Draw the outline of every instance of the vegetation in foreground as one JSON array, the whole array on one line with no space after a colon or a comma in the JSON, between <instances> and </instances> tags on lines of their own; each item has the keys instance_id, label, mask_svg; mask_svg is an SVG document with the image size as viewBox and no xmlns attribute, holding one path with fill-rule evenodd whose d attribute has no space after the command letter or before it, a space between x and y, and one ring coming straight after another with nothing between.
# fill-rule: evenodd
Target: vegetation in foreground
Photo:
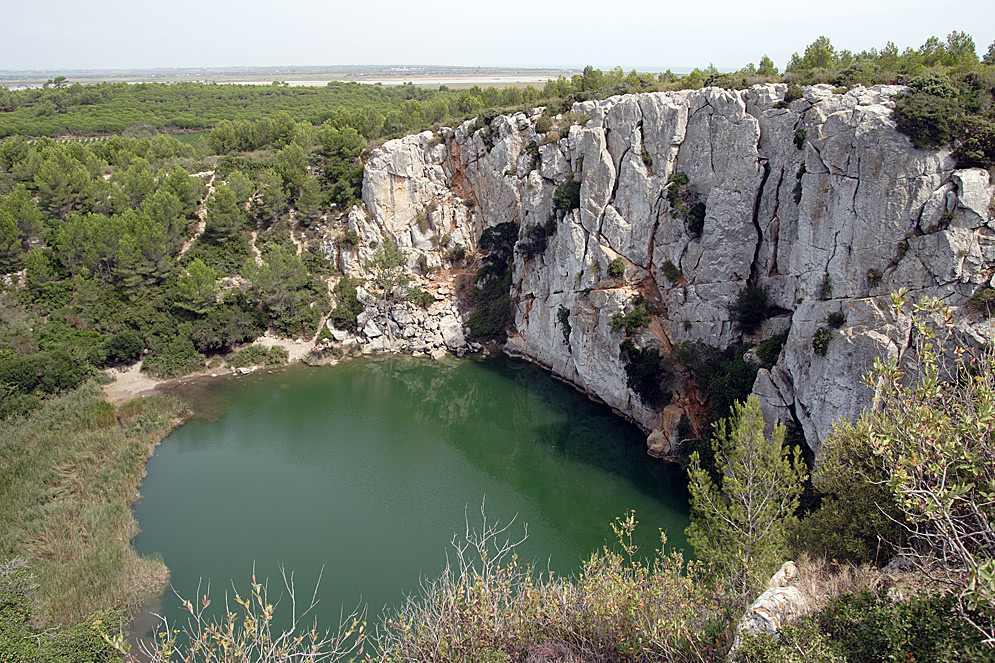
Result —
<instances>
[{"instance_id":1,"label":"vegetation in foreground","mask_svg":"<svg viewBox=\"0 0 995 663\"><path fill-rule=\"evenodd\" d=\"M185 411L177 400L160 396L128 402L116 409L105 401L101 389L90 383L48 402L14 426L5 426L0 433L0 554L3 559L24 557L35 575L48 617L60 623L72 623L84 618L99 607L128 608L164 587L168 573L161 561L139 558L129 544L137 530L130 508L151 449L179 420Z\"/></svg>"}]
</instances>

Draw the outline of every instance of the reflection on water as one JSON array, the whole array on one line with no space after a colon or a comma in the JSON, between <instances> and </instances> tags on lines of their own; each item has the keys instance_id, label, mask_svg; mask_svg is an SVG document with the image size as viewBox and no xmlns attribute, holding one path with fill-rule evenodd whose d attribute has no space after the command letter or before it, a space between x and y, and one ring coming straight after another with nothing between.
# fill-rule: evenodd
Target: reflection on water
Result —
<instances>
[{"instance_id":1,"label":"reflection on water","mask_svg":"<svg viewBox=\"0 0 995 663\"><path fill-rule=\"evenodd\" d=\"M296 572L300 586L312 585L324 567L319 618L328 623L361 600L369 602L372 615L416 588L420 577L437 574L444 562L447 543L486 498L488 518L528 523L529 537L520 551L525 559L536 559L563 574L578 570L580 561L611 537L609 524L618 514L634 508L643 524L640 542L649 551L659 542L657 528L666 529L670 545L683 546L688 501L682 472L646 456L644 438L638 430L534 366L502 357L482 361L449 359L437 362L396 356L359 359L319 370L301 366L198 386L190 395L199 415L166 438L151 459L135 512L142 531L135 543L141 553L161 553L179 592L191 596L202 577L215 588L245 585L254 563L258 574L277 578L281 564ZM166 596L165 610L175 609L175 600Z\"/></svg>"}]
</instances>

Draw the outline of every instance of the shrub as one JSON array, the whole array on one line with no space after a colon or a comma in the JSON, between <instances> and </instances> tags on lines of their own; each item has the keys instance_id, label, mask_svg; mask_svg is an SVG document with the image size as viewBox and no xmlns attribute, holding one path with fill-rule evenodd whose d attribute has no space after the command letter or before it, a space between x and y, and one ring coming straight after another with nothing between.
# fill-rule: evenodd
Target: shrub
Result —
<instances>
[{"instance_id":1,"label":"shrub","mask_svg":"<svg viewBox=\"0 0 995 663\"><path fill-rule=\"evenodd\" d=\"M796 175L796 183L793 189L793 197L796 205L800 204L803 196L803 189L802 178L806 171L805 163L803 161Z\"/></svg>"},{"instance_id":2,"label":"shrub","mask_svg":"<svg viewBox=\"0 0 995 663\"><path fill-rule=\"evenodd\" d=\"M880 566L901 550L908 542L903 527L904 518L893 495L885 483L887 477L883 462L874 452L870 437L873 414L853 423L841 419L833 425L819 450L819 461L813 473L812 484L819 500L818 506L804 517L791 532L792 547L795 553L806 552L817 558L838 559L853 563L871 563Z\"/></svg>"},{"instance_id":3,"label":"shrub","mask_svg":"<svg viewBox=\"0 0 995 663\"><path fill-rule=\"evenodd\" d=\"M129 363L137 360L145 346L144 339L136 332L129 330L125 330L110 337L104 344L104 351L107 363Z\"/></svg>"},{"instance_id":4,"label":"shrub","mask_svg":"<svg viewBox=\"0 0 995 663\"><path fill-rule=\"evenodd\" d=\"M407 300L422 308L428 308L431 304L435 302L435 297L431 294L423 289L418 287L413 287L408 290Z\"/></svg>"},{"instance_id":5,"label":"shrub","mask_svg":"<svg viewBox=\"0 0 995 663\"><path fill-rule=\"evenodd\" d=\"M614 315L611 322L611 330L614 332L624 329L627 337L636 333L641 329L649 325L652 319L645 300L642 296L638 296L632 300L633 309L627 314L619 312Z\"/></svg>"},{"instance_id":6,"label":"shrub","mask_svg":"<svg viewBox=\"0 0 995 663\"><path fill-rule=\"evenodd\" d=\"M782 333L765 340L758 345L756 352L763 365L768 368L775 364L788 337L788 333Z\"/></svg>"},{"instance_id":7,"label":"shrub","mask_svg":"<svg viewBox=\"0 0 995 663\"><path fill-rule=\"evenodd\" d=\"M963 113L955 99L914 92L897 100L892 116L896 123L896 129L910 138L916 148L939 147L950 143L959 133L963 124Z\"/></svg>"},{"instance_id":8,"label":"shrub","mask_svg":"<svg viewBox=\"0 0 995 663\"><path fill-rule=\"evenodd\" d=\"M548 133L552 128L553 124L552 119L550 116L543 114L538 119L536 122L535 129L537 133Z\"/></svg>"},{"instance_id":9,"label":"shrub","mask_svg":"<svg viewBox=\"0 0 995 663\"><path fill-rule=\"evenodd\" d=\"M358 246L360 239L356 230L347 230L344 234L340 241L340 245L344 247L351 248Z\"/></svg>"},{"instance_id":10,"label":"shrub","mask_svg":"<svg viewBox=\"0 0 995 663\"><path fill-rule=\"evenodd\" d=\"M735 302L727 307L733 320L743 334L749 334L756 331L767 317L769 312L766 292L759 286L747 286L740 292Z\"/></svg>"},{"instance_id":11,"label":"shrub","mask_svg":"<svg viewBox=\"0 0 995 663\"><path fill-rule=\"evenodd\" d=\"M522 254L526 260L530 260L537 256L544 253L548 245L548 241L547 234L544 227L537 224L531 224L526 229L525 235L519 242L516 249Z\"/></svg>"},{"instance_id":12,"label":"shrub","mask_svg":"<svg viewBox=\"0 0 995 663\"><path fill-rule=\"evenodd\" d=\"M480 247L485 253L482 259L483 264L476 274L473 288L470 293L469 300L476 308L468 320L469 335L472 339L482 341L498 341L503 338L514 317L510 293L511 285L511 262L518 233L518 226L513 222L505 222L488 228L481 234Z\"/></svg>"},{"instance_id":13,"label":"shrub","mask_svg":"<svg viewBox=\"0 0 995 663\"><path fill-rule=\"evenodd\" d=\"M835 329L842 327L845 322L845 318L844 314L840 311L836 311L828 314L826 321L829 326Z\"/></svg>"},{"instance_id":14,"label":"shrub","mask_svg":"<svg viewBox=\"0 0 995 663\"><path fill-rule=\"evenodd\" d=\"M631 511L613 522L616 543L592 554L583 564L577 577L557 577L520 562L515 549L522 542L503 526L485 521L481 527L467 527L465 536L454 537L450 561L440 577L423 582L419 591L385 615L386 628L378 631L374 648L386 663L421 661L451 663L541 660L650 662L664 660L707 660L720 656L725 644L707 627L720 619L701 582L699 565L685 562L680 554L661 551L644 557L631 540L637 523Z\"/></svg>"},{"instance_id":15,"label":"shrub","mask_svg":"<svg viewBox=\"0 0 995 663\"><path fill-rule=\"evenodd\" d=\"M620 345L620 355L625 363L626 383L629 388L636 393L644 404L655 409L660 409L669 402L670 393L665 389L665 382L669 382L670 375L669 362L665 362L658 349L654 348L637 348L630 338L626 338Z\"/></svg>"},{"instance_id":16,"label":"shrub","mask_svg":"<svg viewBox=\"0 0 995 663\"><path fill-rule=\"evenodd\" d=\"M828 349L831 339L831 333L827 327L819 327L813 336L812 345L814 353L819 356L824 356L828 353Z\"/></svg>"},{"instance_id":17,"label":"shrub","mask_svg":"<svg viewBox=\"0 0 995 663\"><path fill-rule=\"evenodd\" d=\"M29 394L36 391L46 394L53 394L78 387L90 373L88 366L72 357L66 350L56 349L25 356L16 356L0 362L0 385L6 385L23 394Z\"/></svg>"},{"instance_id":18,"label":"shrub","mask_svg":"<svg viewBox=\"0 0 995 663\"><path fill-rule=\"evenodd\" d=\"M912 308L912 350L919 359L916 371L899 366L895 359L879 359L863 382L874 390L883 410L880 417L872 422L873 445L885 468L889 486L908 521L914 561L920 570L957 588L958 605L963 615L978 611L971 624L990 642L995 640L995 502L991 497L995 480L995 449L992 445L991 431L995 414L995 356L990 349L979 353L963 346L943 347L947 341L955 338L952 326L941 324L953 314L939 299L924 297L910 307L903 290L891 295L896 319Z\"/></svg>"},{"instance_id":19,"label":"shrub","mask_svg":"<svg viewBox=\"0 0 995 663\"><path fill-rule=\"evenodd\" d=\"M795 130L793 139L794 143L799 150L804 149L804 144L806 137L806 129L800 128Z\"/></svg>"},{"instance_id":20,"label":"shrub","mask_svg":"<svg viewBox=\"0 0 995 663\"><path fill-rule=\"evenodd\" d=\"M358 330L357 319L358 315L363 311L364 306L357 298L357 287L362 285L362 280L355 278L341 278L333 289L336 300L336 305L329 317L335 327L349 330L354 332Z\"/></svg>"},{"instance_id":21,"label":"shrub","mask_svg":"<svg viewBox=\"0 0 995 663\"><path fill-rule=\"evenodd\" d=\"M231 367L266 366L276 366L285 364L290 356L287 350L278 346L267 347L260 345L251 345L227 356L226 361Z\"/></svg>"},{"instance_id":22,"label":"shrub","mask_svg":"<svg viewBox=\"0 0 995 663\"><path fill-rule=\"evenodd\" d=\"M968 300L968 305L973 308L982 312L987 316L991 317L993 308L995 308L995 289L987 286L976 291Z\"/></svg>"},{"instance_id":23,"label":"shrub","mask_svg":"<svg viewBox=\"0 0 995 663\"><path fill-rule=\"evenodd\" d=\"M462 244L456 243L446 251L445 256L444 255L446 261L454 265L463 262L466 258L467 253L465 248Z\"/></svg>"},{"instance_id":24,"label":"shrub","mask_svg":"<svg viewBox=\"0 0 995 663\"><path fill-rule=\"evenodd\" d=\"M142 370L152 376L158 378L174 378L204 369L205 356L197 351L190 339L184 335L178 335L171 340L151 350L142 362Z\"/></svg>"},{"instance_id":25,"label":"shrub","mask_svg":"<svg viewBox=\"0 0 995 663\"><path fill-rule=\"evenodd\" d=\"M790 83L787 88L784 99L785 104L789 104L794 101L803 98L804 94L803 88L798 83Z\"/></svg>"},{"instance_id":26,"label":"shrub","mask_svg":"<svg viewBox=\"0 0 995 663\"><path fill-rule=\"evenodd\" d=\"M883 278L883 274L879 269L873 268L869 268L866 273L866 277L869 287L875 287L880 284Z\"/></svg>"},{"instance_id":27,"label":"shrub","mask_svg":"<svg viewBox=\"0 0 995 663\"><path fill-rule=\"evenodd\" d=\"M120 655L105 636L120 636L126 624L121 612L103 611L73 625L48 624L46 618L39 611L38 587L23 560L16 558L0 562L0 657L11 663L42 661L49 663L74 663L122 660Z\"/></svg>"},{"instance_id":28,"label":"shrub","mask_svg":"<svg viewBox=\"0 0 995 663\"><path fill-rule=\"evenodd\" d=\"M607 275L612 278L624 278L626 269L624 260L620 257L616 257L610 261L607 268Z\"/></svg>"},{"instance_id":29,"label":"shrub","mask_svg":"<svg viewBox=\"0 0 995 663\"><path fill-rule=\"evenodd\" d=\"M580 197L581 183L574 178L572 173L570 179L554 191L553 200L555 209L562 210L571 210L578 209L580 205Z\"/></svg>"},{"instance_id":30,"label":"shrub","mask_svg":"<svg viewBox=\"0 0 995 663\"><path fill-rule=\"evenodd\" d=\"M681 271L671 260L665 261L661 267L663 273L671 282L675 282L683 276Z\"/></svg>"},{"instance_id":31,"label":"shrub","mask_svg":"<svg viewBox=\"0 0 995 663\"><path fill-rule=\"evenodd\" d=\"M833 297L833 286L831 276L826 272L818 289L817 297L821 300L827 300Z\"/></svg>"},{"instance_id":32,"label":"shrub","mask_svg":"<svg viewBox=\"0 0 995 663\"><path fill-rule=\"evenodd\" d=\"M563 306L560 306L557 312L557 319L561 326L562 331L565 344L569 346L570 341L571 327L569 319L570 315L570 310Z\"/></svg>"},{"instance_id":33,"label":"shrub","mask_svg":"<svg viewBox=\"0 0 995 663\"><path fill-rule=\"evenodd\" d=\"M706 207L704 202L698 202L693 205L688 212L687 219L687 226L688 230L693 236L700 237L703 231L706 213Z\"/></svg>"}]
</instances>

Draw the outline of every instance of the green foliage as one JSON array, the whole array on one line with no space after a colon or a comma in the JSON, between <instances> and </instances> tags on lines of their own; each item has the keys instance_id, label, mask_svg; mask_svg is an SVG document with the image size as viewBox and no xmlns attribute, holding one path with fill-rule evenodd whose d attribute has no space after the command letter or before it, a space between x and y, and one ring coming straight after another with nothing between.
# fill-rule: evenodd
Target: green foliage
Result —
<instances>
[{"instance_id":1,"label":"green foliage","mask_svg":"<svg viewBox=\"0 0 995 663\"><path fill-rule=\"evenodd\" d=\"M619 346L620 355L625 362L626 380L627 386L635 392L645 405L657 409L664 407L669 401L670 394L666 387L671 377L670 364L661 355L657 348L637 348L631 338L626 338Z\"/></svg>"},{"instance_id":2,"label":"green foliage","mask_svg":"<svg viewBox=\"0 0 995 663\"><path fill-rule=\"evenodd\" d=\"M611 278L624 278L626 269L624 260L620 257L616 257L610 261L607 268L607 275Z\"/></svg>"},{"instance_id":3,"label":"green foliage","mask_svg":"<svg viewBox=\"0 0 995 663\"><path fill-rule=\"evenodd\" d=\"M435 296L421 288L415 287L410 287L408 291L406 298L409 301L422 308L428 309L427 308L436 301Z\"/></svg>"},{"instance_id":4,"label":"green foliage","mask_svg":"<svg viewBox=\"0 0 995 663\"><path fill-rule=\"evenodd\" d=\"M845 318L844 314L840 311L836 311L829 314L826 319L827 324L834 329L838 329L843 326L845 322Z\"/></svg>"},{"instance_id":5,"label":"green foliage","mask_svg":"<svg viewBox=\"0 0 995 663\"><path fill-rule=\"evenodd\" d=\"M923 148L930 147L939 147L949 144L958 133L963 122L963 114L955 100L944 97L939 97L924 93L917 94L913 93L896 101L896 105L893 114L897 129L908 136L915 147Z\"/></svg>"},{"instance_id":6,"label":"green foliage","mask_svg":"<svg viewBox=\"0 0 995 663\"><path fill-rule=\"evenodd\" d=\"M284 347L276 346L250 345L227 356L226 361L231 367L268 366L277 366L285 364L288 359L288 352Z\"/></svg>"},{"instance_id":7,"label":"green foliage","mask_svg":"<svg viewBox=\"0 0 995 663\"><path fill-rule=\"evenodd\" d=\"M348 248L355 248L359 243L359 236L356 230L347 230L344 234L340 241L341 245Z\"/></svg>"},{"instance_id":8,"label":"green foliage","mask_svg":"<svg viewBox=\"0 0 995 663\"><path fill-rule=\"evenodd\" d=\"M22 559L14 559L0 562L0 659L8 663L109 663L120 660L120 654L105 640L104 633L120 634L126 625L121 612L107 611L100 612L81 622L68 626L48 626L39 607L38 587Z\"/></svg>"},{"instance_id":9,"label":"green foliage","mask_svg":"<svg viewBox=\"0 0 995 663\"><path fill-rule=\"evenodd\" d=\"M611 330L614 332L624 329L626 336L632 336L641 329L648 326L652 320L646 301L643 297L638 296L631 301L633 309L627 314L619 312L614 315L611 321Z\"/></svg>"},{"instance_id":10,"label":"green foliage","mask_svg":"<svg viewBox=\"0 0 995 663\"><path fill-rule=\"evenodd\" d=\"M793 189L793 198L796 205L800 204L802 199L804 190L802 182L802 178L806 172L806 167L804 162L802 162L796 175L796 183Z\"/></svg>"},{"instance_id":11,"label":"green foliage","mask_svg":"<svg viewBox=\"0 0 995 663\"><path fill-rule=\"evenodd\" d=\"M124 330L113 335L106 340L103 348L107 363L130 363L137 360L145 346L144 339L137 333L131 330Z\"/></svg>"},{"instance_id":12,"label":"green foliage","mask_svg":"<svg viewBox=\"0 0 995 663\"><path fill-rule=\"evenodd\" d=\"M828 273L825 273L822 281L819 287L817 294L818 299L823 300L831 299L833 294L833 286L831 277Z\"/></svg>"},{"instance_id":13,"label":"green foliage","mask_svg":"<svg viewBox=\"0 0 995 663\"><path fill-rule=\"evenodd\" d=\"M144 359L142 365L142 370L152 376L158 378L172 378L195 372L203 369L205 364L205 356L197 351L191 339L184 336L175 336L172 340L162 343L157 347L152 348L150 352Z\"/></svg>"},{"instance_id":14,"label":"green foliage","mask_svg":"<svg viewBox=\"0 0 995 663\"><path fill-rule=\"evenodd\" d=\"M804 128L800 128L795 130L793 139L794 143L799 150L804 149L804 145L806 137L806 132Z\"/></svg>"},{"instance_id":15,"label":"green foliage","mask_svg":"<svg viewBox=\"0 0 995 663\"><path fill-rule=\"evenodd\" d=\"M800 624L788 626L781 630L777 638L763 636L747 640L736 657L745 663L820 662L875 663L881 661L946 661L952 663L990 663L995 657L990 645L984 644L965 619L957 613L955 598L949 594L917 594L903 601L890 598L886 592L873 593L865 590L857 594L846 594L832 599L825 608L804 618Z\"/></svg>"},{"instance_id":16,"label":"green foliage","mask_svg":"<svg viewBox=\"0 0 995 663\"><path fill-rule=\"evenodd\" d=\"M72 357L69 353L61 349L56 349L23 356L15 356L0 361L0 385L5 385L14 389L15 393L28 394L37 391L43 394L53 394L77 388L90 373L88 366Z\"/></svg>"},{"instance_id":17,"label":"green foliage","mask_svg":"<svg viewBox=\"0 0 995 663\"><path fill-rule=\"evenodd\" d=\"M973 308L982 312L987 316L991 317L993 306L995 306L995 289L988 287L984 287L977 290L968 300L968 305Z\"/></svg>"},{"instance_id":18,"label":"green foliage","mask_svg":"<svg viewBox=\"0 0 995 663\"><path fill-rule=\"evenodd\" d=\"M672 282L678 281L683 275L681 271L673 262L668 259L665 261L661 267L663 274Z\"/></svg>"},{"instance_id":19,"label":"green foliage","mask_svg":"<svg viewBox=\"0 0 995 663\"><path fill-rule=\"evenodd\" d=\"M750 334L758 330L769 314L769 307L766 293L761 286L746 286L737 297L736 301L728 306L728 310L733 321L743 334Z\"/></svg>"},{"instance_id":20,"label":"green foliage","mask_svg":"<svg viewBox=\"0 0 995 663\"><path fill-rule=\"evenodd\" d=\"M475 275L474 286L468 298L476 308L469 318L467 325L471 339L481 341L499 341L505 336L507 328L515 319L510 295L511 283L511 264L518 233L518 226L513 222L505 222L485 229L482 234L479 246L482 251L486 252L482 259L483 265Z\"/></svg>"},{"instance_id":21,"label":"green foliage","mask_svg":"<svg viewBox=\"0 0 995 663\"><path fill-rule=\"evenodd\" d=\"M728 417L734 402L745 400L752 390L759 366L747 358L747 346L730 347L723 350L699 341L692 343L683 343L675 346L671 355L674 362L681 364L690 370L697 383L709 397L708 413L710 422L714 422L724 417Z\"/></svg>"},{"instance_id":22,"label":"green foliage","mask_svg":"<svg viewBox=\"0 0 995 663\"><path fill-rule=\"evenodd\" d=\"M832 335L829 329L825 327L819 327L813 336L812 344L813 352L819 356L826 356L829 345L832 339Z\"/></svg>"},{"instance_id":23,"label":"green foliage","mask_svg":"<svg viewBox=\"0 0 995 663\"><path fill-rule=\"evenodd\" d=\"M556 216L552 214L544 225L532 224L526 228L525 236L517 243L517 250L524 255L525 260L530 260L539 255L542 255L546 250L548 246L548 238L557 231Z\"/></svg>"},{"instance_id":24,"label":"green foliage","mask_svg":"<svg viewBox=\"0 0 995 663\"><path fill-rule=\"evenodd\" d=\"M546 660L597 660L645 663L664 660L699 661L718 659L725 644L709 627L720 619L702 583L698 565L685 562L679 554L660 551L643 559L631 538L637 522L631 512L612 524L618 541L586 559L577 578L545 575L537 568L521 564L506 528L485 522L481 529L467 527L466 538L454 539L451 561L441 576L424 582L419 593L385 616L385 628L379 631L375 646L385 663L432 660L442 663L521 661L540 655Z\"/></svg>"},{"instance_id":25,"label":"green foliage","mask_svg":"<svg viewBox=\"0 0 995 663\"><path fill-rule=\"evenodd\" d=\"M883 278L882 272L878 269L874 268L869 268L866 273L866 277L867 281L869 287L875 287L880 284Z\"/></svg>"},{"instance_id":26,"label":"green foliage","mask_svg":"<svg viewBox=\"0 0 995 663\"><path fill-rule=\"evenodd\" d=\"M560 210L572 210L580 208L580 198L581 182L575 179L572 173L570 179L554 191L553 200L554 208Z\"/></svg>"},{"instance_id":27,"label":"green foliage","mask_svg":"<svg viewBox=\"0 0 995 663\"><path fill-rule=\"evenodd\" d=\"M404 272L406 265L406 254L390 240L384 239L366 265L367 270L372 274L370 289L380 293L381 299L385 302L399 296L399 290L407 286L409 278Z\"/></svg>"},{"instance_id":28,"label":"green foliage","mask_svg":"<svg viewBox=\"0 0 995 663\"><path fill-rule=\"evenodd\" d=\"M786 332L774 336L761 342L757 347L756 353L765 368L769 368L775 364L786 341L788 334Z\"/></svg>"},{"instance_id":29,"label":"green foliage","mask_svg":"<svg viewBox=\"0 0 995 663\"><path fill-rule=\"evenodd\" d=\"M745 403L733 405L731 417L717 422L712 443L719 480L717 485L702 467L698 454L691 454L688 471L691 500L691 523L686 533L699 559L706 560L710 575L733 596L745 603L761 591L770 575L778 568L785 557L787 528L794 518L805 478L804 465L796 446L792 452L783 446L785 427L776 425L771 439L765 438L763 417L757 399L751 396Z\"/></svg>"},{"instance_id":30,"label":"green foliage","mask_svg":"<svg viewBox=\"0 0 995 663\"><path fill-rule=\"evenodd\" d=\"M363 284L362 280L357 278L342 278L335 285L334 292L336 304L329 317L335 327L352 331L358 331L357 318L364 308L357 296L357 287Z\"/></svg>"},{"instance_id":31,"label":"green foliage","mask_svg":"<svg viewBox=\"0 0 995 663\"><path fill-rule=\"evenodd\" d=\"M570 316L570 310L564 306L560 306L557 311L557 319L561 326L564 342L568 347L570 343L571 326L569 320Z\"/></svg>"},{"instance_id":32,"label":"green foliage","mask_svg":"<svg viewBox=\"0 0 995 663\"><path fill-rule=\"evenodd\" d=\"M451 246L445 253L444 257L447 262L454 265L461 263L465 260L467 255L465 247L461 244L457 243Z\"/></svg>"},{"instance_id":33,"label":"green foliage","mask_svg":"<svg viewBox=\"0 0 995 663\"><path fill-rule=\"evenodd\" d=\"M205 314L216 304L219 291L218 278L218 272L205 264L200 258L196 258L188 263L186 271L176 280L176 293L175 305L198 314Z\"/></svg>"},{"instance_id":34,"label":"green foliage","mask_svg":"<svg viewBox=\"0 0 995 663\"><path fill-rule=\"evenodd\" d=\"M251 300L259 304L270 318L272 327L281 335L311 337L317 332L317 327L322 311L327 310L328 302L326 285L309 273L295 251L277 244L266 252L265 262L258 264L251 260L242 271L249 282L248 294Z\"/></svg>"},{"instance_id":35,"label":"green foliage","mask_svg":"<svg viewBox=\"0 0 995 663\"><path fill-rule=\"evenodd\" d=\"M139 558L129 544L136 530L131 507L151 447L176 424L183 412L178 400L156 396L136 399L116 409L105 401L102 391L92 383L45 401L39 409L11 425L0 426L0 560L20 555L29 564L39 586L38 598L44 602L46 616L56 624L75 624L102 609L130 610L141 596L154 594L165 589L167 573L161 562ZM110 634L115 634L114 621L102 618ZM0 595L0 614L10 607ZM0 625L0 641L10 632ZM54 659L43 657L31 661Z\"/></svg>"},{"instance_id":36,"label":"green foliage","mask_svg":"<svg viewBox=\"0 0 995 663\"><path fill-rule=\"evenodd\" d=\"M873 448L885 468L888 484L910 525L909 534L920 553L914 558L920 567L939 574L957 589L961 613L978 612L972 622L980 634L991 641L995 636L995 492L995 455L990 432L995 421L995 360L990 350L971 356L965 347L944 348L951 332L951 312L937 299L923 298L910 307L903 290L891 295L895 316L910 315L913 324L912 347L919 360L918 370L909 374L892 359L878 359L864 383L873 387L883 408L881 416L872 421L871 438Z\"/></svg>"},{"instance_id":37,"label":"green foliage","mask_svg":"<svg viewBox=\"0 0 995 663\"><path fill-rule=\"evenodd\" d=\"M871 433L874 415L868 415L853 423L842 420L835 423L820 448L819 461L813 473L812 482L820 503L791 528L790 536L793 549L797 552L806 552L816 557L852 562L882 565L900 551L907 543L907 536L903 527L904 517L893 495L885 483L887 476L884 465L873 452Z\"/></svg>"}]
</instances>

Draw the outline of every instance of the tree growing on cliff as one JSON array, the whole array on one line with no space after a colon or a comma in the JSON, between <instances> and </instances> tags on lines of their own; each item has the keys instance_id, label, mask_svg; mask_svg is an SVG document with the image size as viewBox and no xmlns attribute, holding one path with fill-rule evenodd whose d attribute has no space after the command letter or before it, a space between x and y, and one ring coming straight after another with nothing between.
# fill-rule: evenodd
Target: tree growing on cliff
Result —
<instances>
[{"instance_id":1,"label":"tree growing on cliff","mask_svg":"<svg viewBox=\"0 0 995 663\"><path fill-rule=\"evenodd\" d=\"M371 274L370 288L379 293L384 304L392 299L408 284L409 279L405 272L406 254L389 239L385 238L367 263L366 268Z\"/></svg>"},{"instance_id":2,"label":"tree growing on cliff","mask_svg":"<svg viewBox=\"0 0 995 663\"><path fill-rule=\"evenodd\" d=\"M798 506L805 474L799 448L786 449L783 444L785 427L777 424L770 439L764 435L764 423L758 399L751 397L745 402L734 404L731 417L716 422L712 444L720 485L715 483L696 452L691 455L688 472L689 478L691 521L687 534L698 558L707 561L713 579L727 591L730 596L744 601L757 594L768 577L783 561L786 554L786 533Z\"/></svg>"}]
</instances>

